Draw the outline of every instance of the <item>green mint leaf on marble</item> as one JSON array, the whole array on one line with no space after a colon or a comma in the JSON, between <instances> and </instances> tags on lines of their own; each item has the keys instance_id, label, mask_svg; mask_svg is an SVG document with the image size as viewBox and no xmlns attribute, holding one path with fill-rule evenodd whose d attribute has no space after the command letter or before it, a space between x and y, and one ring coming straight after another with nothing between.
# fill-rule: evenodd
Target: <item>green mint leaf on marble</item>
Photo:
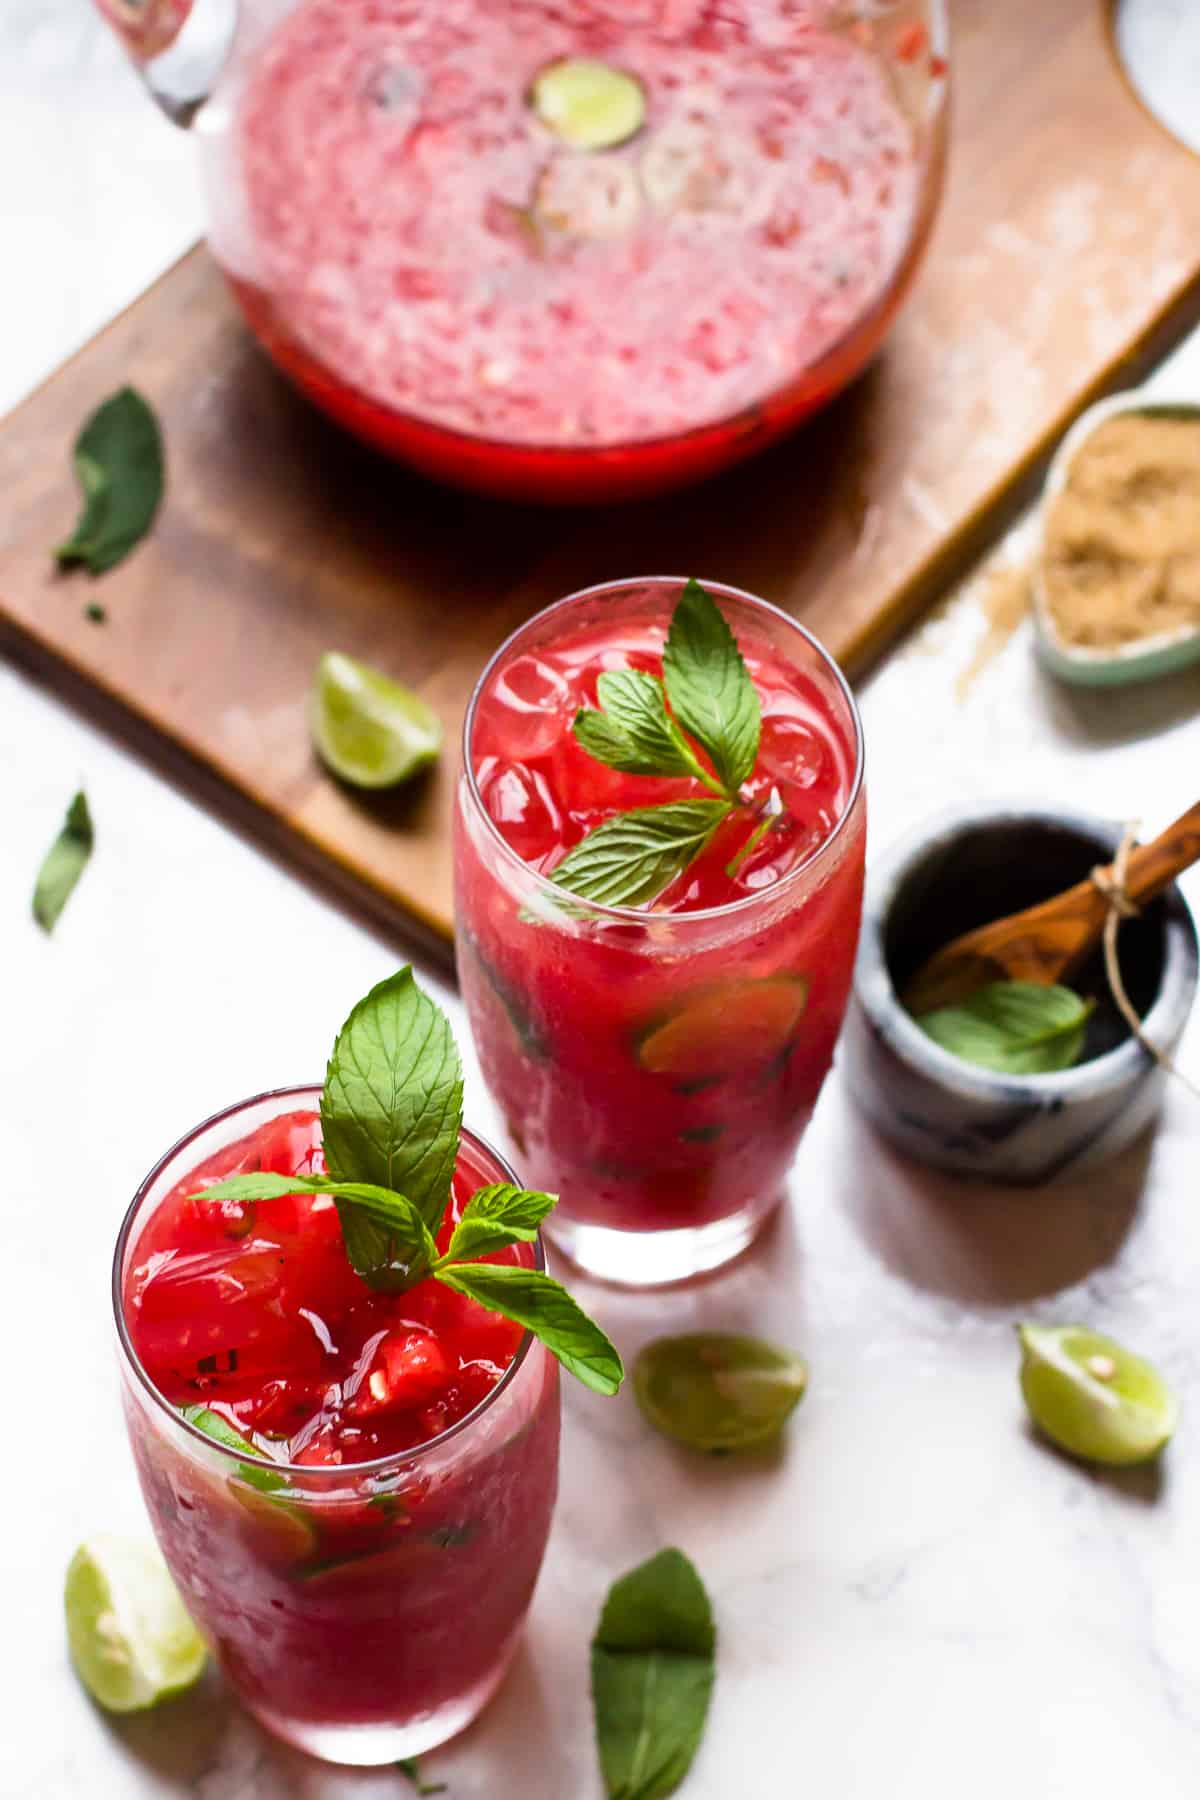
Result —
<instances>
[{"instance_id":1,"label":"green mint leaf on marble","mask_svg":"<svg viewBox=\"0 0 1200 1800\"><path fill-rule=\"evenodd\" d=\"M534 1242L538 1227L557 1202L555 1196L502 1183L481 1187L471 1196L455 1228L443 1260L449 1262L472 1259L520 1242Z\"/></svg>"},{"instance_id":2,"label":"green mint leaf on marble","mask_svg":"<svg viewBox=\"0 0 1200 1800\"><path fill-rule=\"evenodd\" d=\"M107 399L85 423L74 445L75 470L84 496L84 506L73 535L54 552L61 566L83 564L95 576L118 564L148 531L160 502L165 481L161 433L155 415L140 394L126 386Z\"/></svg>"},{"instance_id":3,"label":"green mint leaf on marble","mask_svg":"<svg viewBox=\"0 0 1200 1800\"><path fill-rule=\"evenodd\" d=\"M715 1673L715 1631L710 1602L698 1573L683 1552L672 1548L659 1553L612 1584L591 1646L591 1681L598 1751L608 1800L658 1800L674 1792L688 1772L704 1732Z\"/></svg>"},{"instance_id":4,"label":"green mint leaf on marble","mask_svg":"<svg viewBox=\"0 0 1200 1800\"><path fill-rule=\"evenodd\" d=\"M326 1163L331 1179L376 1185L402 1194L415 1206L430 1231L436 1234L447 1204L461 1135L463 1082L460 1059L446 1016L415 984L410 966L377 985L351 1012L334 1045L323 1088L321 1115ZM410 1284L394 1265L406 1265L405 1244L393 1241L387 1226L358 1208L338 1204L347 1250L354 1268L375 1287L403 1287Z\"/></svg>"},{"instance_id":5,"label":"green mint leaf on marble","mask_svg":"<svg viewBox=\"0 0 1200 1800\"><path fill-rule=\"evenodd\" d=\"M760 738L760 709L758 697L734 635L716 603L698 581L689 580L675 608L662 657L667 697L681 726L705 748L726 791L734 795L754 770Z\"/></svg>"},{"instance_id":6,"label":"green mint leaf on marble","mask_svg":"<svg viewBox=\"0 0 1200 1800\"><path fill-rule=\"evenodd\" d=\"M447 1791L447 1784L440 1782L427 1782L422 1776L417 1758L403 1758L398 1760L395 1766L412 1784L418 1796L431 1796Z\"/></svg>"},{"instance_id":7,"label":"green mint leaf on marble","mask_svg":"<svg viewBox=\"0 0 1200 1800\"><path fill-rule=\"evenodd\" d=\"M933 1041L960 1059L994 1071L1015 1076L1062 1071L1076 1063L1083 1049L1087 1020L1095 1005L1064 986L1047 986L1021 981L1005 981L988 984L960 1004L936 1009L916 1017L916 1022Z\"/></svg>"},{"instance_id":8,"label":"green mint leaf on marble","mask_svg":"<svg viewBox=\"0 0 1200 1800\"><path fill-rule=\"evenodd\" d=\"M668 712L662 679L639 670L604 671L598 678L597 692L602 710L580 709L575 718L573 730L582 747L595 759L624 772L654 776L681 776L697 779L717 793L724 793L708 774Z\"/></svg>"},{"instance_id":9,"label":"green mint leaf on marble","mask_svg":"<svg viewBox=\"0 0 1200 1800\"><path fill-rule=\"evenodd\" d=\"M625 1374L618 1352L599 1326L584 1313L568 1292L549 1276L534 1270L492 1263L462 1263L449 1266L439 1265L434 1276L449 1287L472 1298L488 1310L502 1314L535 1334L568 1370L585 1385L604 1395L617 1393Z\"/></svg>"},{"instance_id":10,"label":"green mint leaf on marble","mask_svg":"<svg viewBox=\"0 0 1200 1800\"><path fill-rule=\"evenodd\" d=\"M232 1176L202 1189L196 1197L207 1200L249 1202L273 1199L296 1193L333 1195L338 1201L344 1236L352 1263L354 1258L346 1232L346 1217L350 1214L352 1231L361 1234L368 1225L385 1237L390 1248L385 1285L409 1287L426 1274L438 1256L435 1242L420 1212L406 1196L376 1185L263 1171ZM357 1269L368 1281L377 1271Z\"/></svg>"},{"instance_id":11,"label":"green mint leaf on marble","mask_svg":"<svg viewBox=\"0 0 1200 1800\"><path fill-rule=\"evenodd\" d=\"M634 809L605 821L575 846L549 874L554 884L597 904L635 906L646 903L663 891L697 856L732 809L730 801L705 799L670 803L659 807Z\"/></svg>"},{"instance_id":12,"label":"green mint leaf on marble","mask_svg":"<svg viewBox=\"0 0 1200 1800\"><path fill-rule=\"evenodd\" d=\"M218 1444L241 1454L261 1457L262 1452L221 1415L203 1405L191 1404L181 1408L182 1417L190 1424ZM287 1477L248 1463L239 1467L239 1475L247 1484L264 1493L272 1493L288 1486Z\"/></svg>"},{"instance_id":13,"label":"green mint leaf on marble","mask_svg":"<svg viewBox=\"0 0 1200 1800\"><path fill-rule=\"evenodd\" d=\"M48 934L52 931L91 856L94 845L94 829L85 793L81 789L71 801L63 825L43 861L36 880L32 901L32 912L35 920Z\"/></svg>"}]
</instances>

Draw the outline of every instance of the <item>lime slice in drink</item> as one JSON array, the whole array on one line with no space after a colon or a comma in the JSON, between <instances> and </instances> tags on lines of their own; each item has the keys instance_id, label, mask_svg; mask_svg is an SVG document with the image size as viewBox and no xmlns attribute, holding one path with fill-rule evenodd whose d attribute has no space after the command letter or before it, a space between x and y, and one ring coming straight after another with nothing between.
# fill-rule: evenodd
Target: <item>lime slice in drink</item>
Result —
<instances>
[{"instance_id":1,"label":"lime slice in drink","mask_svg":"<svg viewBox=\"0 0 1200 1800\"><path fill-rule=\"evenodd\" d=\"M671 1012L652 1021L641 1037L637 1052L640 1065L651 1072L670 1075L687 1084L713 1081L730 1076L740 1078L757 1072L789 1046L807 1004L809 982L802 976L784 975L757 980L736 980L700 988L685 996Z\"/></svg>"},{"instance_id":2,"label":"lime slice in drink","mask_svg":"<svg viewBox=\"0 0 1200 1800\"><path fill-rule=\"evenodd\" d=\"M252 1532L255 1548L270 1559L286 1566L302 1564L312 1556L317 1546L318 1535L315 1523L302 1506L279 1498L256 1485L246 1485L244 1479L230 1478L227 1484L230 1494L241 1509Z\"/></svg>"},{"instance_id":3,"label":"lime slice in drink","mask_svg":"<svg viewBox=\"0 0 1200 1800\"><path fill-rule=\"evenodd\" d=\"M65 1608L70 1656L84 1685L99 1704L114 1713L145 1709L190 1687L202 1673L207 1651L157 1550L148 1545L103 1535L90 1538L76 1551L68 1567L65 1586Z\"/></svg>"},{"instance_id":4,"label":"lime slice in drink","mask_svg":"<svg viewBox=\"0 0 1200 1800\"><path fill-rule=\"evenodd\" d=\"M436 714L419 696L369 667L341 653L331 652L320 658L311 694L310 717L313 740L322 760L336 775L354 786L372 789L389 787L403 781L435 760L442 744L443 728Z\"/></svg>"},{"instance_id":5,"label":"lime slice in drink","mask_svg":"<svg viewBox=\"0 0 1200 1800\"><path fill-rule=\"evenodd\" d=\"M1177 1402L1165 1381L1152 1365L1103 1335L1079 1326L1044 1327L1029 1323L1018 1326L1022 1355L1020 1378L1024 1399L1037 1426L1056 1446L1078 1457L1109 1465L1135 1464L1155 1456L1172 1436L1177 1420Z\"/></svg>"},{"instance_id":6,"label":"lime slice in drink","mask_svg":"<svg viewBox=\"0 0 1200 1800\"><path fill-rule=\"evenodd\" d=\"M540 121L573 149L598 150L610 149L630 139L640 129L645 117L645 95L639 82L627 72L600 61L586 58L564 58L545 67L533 81L528 98Z\"/></svg>"},{"instance_id":7,"label":"lime slice in drink","mask_svg":"<svg viewBox=\"0 0 1200 1800\"><path fill-rule=\"evenodd\" d=\"M692 1448L707 1451L731 1451L757 1444L776 1436L804 1394L808 1369L798 1356L756 1338L719 1333L699 1333L656 1339L644 1346L633 1367L633 1391L645 1418L661 1432Z\"/></svg>"}]
</instances>

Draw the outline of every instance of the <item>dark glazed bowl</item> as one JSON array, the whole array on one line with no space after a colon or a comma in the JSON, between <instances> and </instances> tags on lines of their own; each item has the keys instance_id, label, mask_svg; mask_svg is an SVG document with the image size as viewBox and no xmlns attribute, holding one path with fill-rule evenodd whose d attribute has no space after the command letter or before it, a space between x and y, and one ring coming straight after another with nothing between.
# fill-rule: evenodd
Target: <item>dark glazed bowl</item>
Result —
<instances>
[{"instance_id":1,"label":"dark glazed bowl","mask_svg":"<svg viewBox=\"0 0 1200 1800\"><path fill-rule=\"evenodd\" d=\"M854 990L844 1040L844 1071L855 1101L883 1135L911 1156L955 1173L996 1182L1036 1185L1107 1161L1147 1127L1159 1109L1167 1073L1129 1032L1113 1002L1098 952L1070 983L1098 1002L1087 1027L1084 1060L1066 1071L1036 1076L999 1075L955 1057L928 1038L901 1006L896 992L927 956L959 933L1050 897L1110 860L1121 838L1120 826L1084 815L1016 804L1003 809L956 808L922 824L873 866L869 875ZM1124 983L1151 1042L1173 1055L1192 1005L1197 985L1197 937L1191 913L1174 885L1135 919L1122 924L1117 944Z\"/></svg>"}]
</instances>

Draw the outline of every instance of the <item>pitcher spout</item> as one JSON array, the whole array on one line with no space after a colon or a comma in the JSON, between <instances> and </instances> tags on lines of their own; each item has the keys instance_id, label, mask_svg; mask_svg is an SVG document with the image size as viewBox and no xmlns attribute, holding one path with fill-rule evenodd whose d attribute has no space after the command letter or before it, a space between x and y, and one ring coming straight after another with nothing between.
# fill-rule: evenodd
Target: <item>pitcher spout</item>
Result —
<instances>
[{"instance_id":1,"label":"pitcher spout","mask_svg":"<svg viewBox=\"0 0 1200 1800\"><path fill-rule=\"evenodd\" d=\"M184 128L190 126L207 101L230 52L237 29L239 0L94 0L99 11L117 33L152 98L172 122Z\"/></svg>"}]
</instances>

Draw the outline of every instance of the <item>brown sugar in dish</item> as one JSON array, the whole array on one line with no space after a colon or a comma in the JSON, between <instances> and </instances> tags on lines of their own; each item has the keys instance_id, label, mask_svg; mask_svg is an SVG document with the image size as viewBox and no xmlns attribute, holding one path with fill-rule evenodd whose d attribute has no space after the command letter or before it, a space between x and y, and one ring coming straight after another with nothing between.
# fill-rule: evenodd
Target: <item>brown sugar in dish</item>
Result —
<instances>
[{"instance_id":1,"label":"brown sugar in dish","mask_svg":"<svg viewBox=\"0 0 1200 1800\"><path fill-rule=\"evenodd\" d=\"M1128 412L1108 417L1084 440L1071 461L1065 484L1048 504L1043 525L1041 585L1047 613L1060 638L1074 645L1104 649L1188 627L1200 627L1200 417L1170 417Z\"/></svg>"}]
</instances>

